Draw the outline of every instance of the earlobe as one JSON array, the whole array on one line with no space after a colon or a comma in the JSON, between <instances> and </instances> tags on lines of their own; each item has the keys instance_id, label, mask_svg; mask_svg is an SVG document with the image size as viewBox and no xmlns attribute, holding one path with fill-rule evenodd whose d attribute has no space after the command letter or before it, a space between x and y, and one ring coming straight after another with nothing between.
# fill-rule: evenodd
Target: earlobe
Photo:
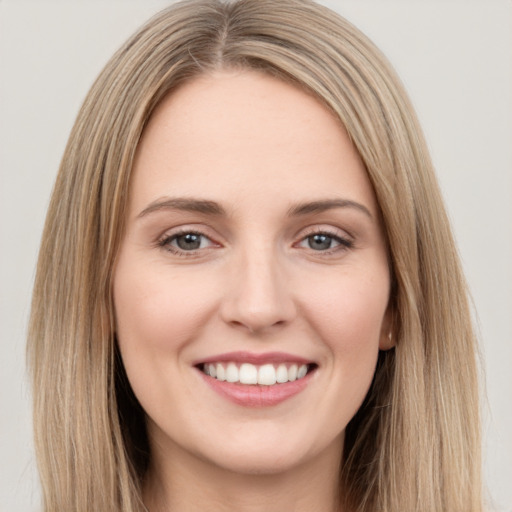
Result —
<instances>
[{"instance_id":1,"label":"earlobe","mask_svg":"<svg viewBox=\"0 0 512 512\"><path fill-rule=\"evenodd\" d=\"M388 350L394 347L395 345L395 340L392 331L390 331L386 334L384 331L381 335L381 338L379 344L379 350L384 351Z\"/></svg>"},{"instance_id":2,"label":"earlobe","mask_svg":"<svg viewBox=\"0 0 512 512\"><path fill-rule=\"evenodd\" d=\"M384 317L381 328L381 333L379 343L379 350L385 351L391 349L396 345L395 324L393 320L393 313L392 309L389 305Z\"/></svg>"}]
</instances>

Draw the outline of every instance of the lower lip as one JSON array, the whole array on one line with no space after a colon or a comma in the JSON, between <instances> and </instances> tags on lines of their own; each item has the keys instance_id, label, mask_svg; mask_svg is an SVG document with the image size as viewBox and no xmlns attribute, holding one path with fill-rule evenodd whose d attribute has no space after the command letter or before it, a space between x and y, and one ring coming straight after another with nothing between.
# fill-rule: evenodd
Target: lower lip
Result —
<instances>
[{"instance_id":1,"label":"lower lip","mask_svg":"<svg viewBox=\"0 0 512 512\"><path fill-rule=\"evenodd\" d=\"M305 389L310 380L311 372L304 377L295 381L268 386L262 385L249 385L237 383L231 383L224 381L220 381L205 374L199 370L206 383L216 392L223 397L238 405L246 407L267 407L276 405L298 394Z\"/></svg>"}]
</instances>

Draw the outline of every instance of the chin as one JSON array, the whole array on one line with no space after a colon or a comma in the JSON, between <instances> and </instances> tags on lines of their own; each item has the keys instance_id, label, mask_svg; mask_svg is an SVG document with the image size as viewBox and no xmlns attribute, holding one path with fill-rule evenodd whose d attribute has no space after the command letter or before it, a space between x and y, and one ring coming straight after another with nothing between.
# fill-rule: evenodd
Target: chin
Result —
<instances>
[{"instance_id":1,"label":"chin","mask_svg":"<svg viewBox=\"0 0 512 512\"><path fill-rule=\"evenodd\" d=\"M274 452L264 452L255 450L240 452L235 455L224 458L223 463L218 465L231 472L243 475L274 475L288 472L301 465L302 461L296 454L287 453L283 454L277 454Z\"/></svg>"},{"instance_id":2,"label":"chin","mask_svg":"<svg viewBox=\"0 0 512 512\"><path fill-rule=\"evenodd\" d=\"M207 461L212 464L229 472L241 475L269 475L290 474L302 467L315 465L315 461L327 458L338 463L341 458L343 436L338 437L326 446L310 445L303 441L292 442L281 438L269 443L268 439L253 440L225 446L220 450L211 451L208 455L204 452L202 456L207 455Z\"/></svg>"}]
</instances>

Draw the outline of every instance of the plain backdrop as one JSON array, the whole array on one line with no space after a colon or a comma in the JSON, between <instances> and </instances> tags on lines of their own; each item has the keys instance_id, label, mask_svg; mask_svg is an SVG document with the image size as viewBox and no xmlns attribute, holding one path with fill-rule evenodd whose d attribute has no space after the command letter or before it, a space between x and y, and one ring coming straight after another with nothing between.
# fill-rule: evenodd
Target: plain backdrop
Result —
<instances>
[{"instance_id":1,"label":"plain backdrop","mask_svg":"<svg viewBox=\"0 0 512 512\"><path fill-rule=\"evenodd\" d=\"M404 81L422 122L445 196L475 304L481 336L483 360L486 374L485 437L484 441L486 482L496 511L512 511L512 41L512 4L511 0L325 0L325 4L337 10L369 35L390 59ZM161 0L0 0L0 457L0 511L5 512L29 512L38 510L39 491L31 437L30 395L24 366L25 334L36 259L47 204L60 159L76 113L92 81L117 47L147 18L170 2Z\"/></svg>"}]
</instances>

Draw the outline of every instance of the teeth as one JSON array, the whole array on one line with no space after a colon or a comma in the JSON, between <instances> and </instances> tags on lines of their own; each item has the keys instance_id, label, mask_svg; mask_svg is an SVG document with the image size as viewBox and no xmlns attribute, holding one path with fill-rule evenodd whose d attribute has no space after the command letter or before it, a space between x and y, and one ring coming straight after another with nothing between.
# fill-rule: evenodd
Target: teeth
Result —
<instances>
[{"instance_id":1,"label":"teeth","mask_svg":"<svg viewBox=\"0 0 512 512\"><path fill-rule=\"evenodd\" d=\"M219 364L218 363L215 367L216 371L216 376L217 380L224 381L226 380L226 373L223 365ZM211 376L213 377L214 376L210 373Z\"/></svg>"},{"instance_id":2,"label":"teeth","mask_svg":"<svg viewBox=\"0 0 512 512\"><path fill-rule=\"evenodd\" d=\"M276 381L279 383L284 383L288 381L288 371L285 365L283 364L282 364L278 366L276 373Z\"/></svg>"},{"instance_id":3,"label":"teeth","mask_svg":"<svg viewBox=\"0 0 512 512\"><path fill-rule=\"evenodd\" d=\"M233 383L235 382L239 382L239 371L237 366L233 363L229 363L226 370L226 381L229 382Z\"/></svg>"},{"instance_id":4,"label":"teeth","mask_svg":"<svg viewBox=\"0 0 512 512\"><path fill-rule=\"evenodd\" d=\"M267 364L260 367L258 371L258 384L263 385L272 385L276 383L276 370L272 364Z\"/></svg>"},{"instance_id":5,"label":"teeth","mask_svg":"<svg viewBox=\"0 0 512 512\"><path fill-rule=\"evenodd\" d=\"M240 383L247 384L258 384L258 370L255 365L245 363L240 366L239 373L239 379Z\"/></svg>"},{"instance_id":6,"label":"teeth","mask_svg":"<svg viewBox=\"0 0 512 512\"><path fill-rule=\"evenodd\" d=\"M228 363L204 364L203 369L204 373L220 381L226 381L232 383L238 383L252 385L258 384L267 386L294 381L305 377L308 372L308 366L304 364L300 366L296 364L280 364L276 366L272 364L266 364L258 366L248 363L244 363L239 366L233 362Z\"/></svg>"}]
</instances>

